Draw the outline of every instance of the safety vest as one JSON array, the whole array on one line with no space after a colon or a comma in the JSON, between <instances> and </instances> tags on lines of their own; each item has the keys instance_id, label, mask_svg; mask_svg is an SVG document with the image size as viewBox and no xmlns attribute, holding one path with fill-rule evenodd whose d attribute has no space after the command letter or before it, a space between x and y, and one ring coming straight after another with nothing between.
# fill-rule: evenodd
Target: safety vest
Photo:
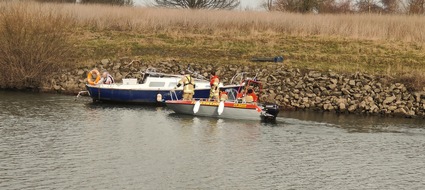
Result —
<instances>
[{"instance_id":1,"label":"safety vest","mask_svg":"<svg viewBox=\"0 0 425 190\"><path fill-rule=\"evenodd\" d=\"M247 96L251 96L252 97L254 102L257 102L258 98L255 93L248 93Z\"/></svg>"},{"instance_id":2,"label":"safety vest","mask_svg":"<svg viewBox=\"0 0 425 190\"><path fill-rule=\"evenodd\" d=\"M186 93L194 93L194 83L193 79L190 75L186 75L179 83L183 83L183 92Z\"/></svg>"},{"instance_id":3,"label":"safety vest","mask_svg":"<svg viewBox=\"0 0 425 190\"><path fill-rule=\"evenodd\" d=\"M217 94L220 92L218 90L219 80L218 76L214 75L211 80L210 82L211 90L214 91L214 94L218 93Z\"/></svg>"},{"instance_id":4,"label":"safety vest","mask_svg":"<svg viewBox=\"0 0 425 190\"><path fill-rule=\"evenodd\" d=\"M210 91L210 96L214 96L213 95L218 97L219 95L219 90L218 86L219 84L219 80L218 76L214 75L210 81L211 90Z\"/></svg>"},{"instance_id":5,"label":"safety vest","mask_svg":"<svg viewBox=\"0 0 425 190\"><path fill-rule=\"evenodd\" d=\"M218 82L219 80L218 76L214 75L210 81L210 85L211 87L214 86L218 86ZM216 80L217 78L217 82Z\"/></svg>"}]
</instances>

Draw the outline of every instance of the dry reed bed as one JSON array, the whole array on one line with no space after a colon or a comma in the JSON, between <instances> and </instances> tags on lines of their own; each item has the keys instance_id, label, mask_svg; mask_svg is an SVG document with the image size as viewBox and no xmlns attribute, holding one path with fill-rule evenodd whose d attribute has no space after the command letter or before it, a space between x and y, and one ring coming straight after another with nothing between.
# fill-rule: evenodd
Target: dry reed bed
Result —
<instances>
[{"instance_id":1,"label":"dry reed bed","mask_svg":"<svg viewBox=\"0 0 425 190\"><path fill-rule=\"evenodd\" d=\"M162 32L173 31L177 29L187 32L190 31L219 33L232 31L237 33L244 32L265 32L265 31L304 36L309 35L316 35L346 37L358 39L367 39L396 40L418 42L425 42L425 17L416 15L387 15L365 14L342 14L334 15L328 14L322 15L273 12L237 11L215 10L213 11L197 10L160 9L154 8L132 7L121 7L101 5L57 4L42 4L32 3L35 11L46 9L62 10L58 12L72 14L76 20L77 26L95 28L99 30L128 30ZM6 7L14 3L2 2L0 7Z\"/></svg>"},{"instance_id":2,"label":"dry reed bed","mask_svg":"<svg viewBox=\"0 0 425 190\"><path fill-rule=\"evenodd\" d=\"M78 25L82 27L94 27L99 30L131 30L147 32L165 32L178 30L183 32L211 33L215 34L231 32L236 33L246 33L267 32L284 33L288 35L301 36L315 35L324 36L333 36L357 39L388 40L392 40L410 42L425 42L425 16L395 15L354 14L346 15L318 15L308 14L304 15L300 14L273 12L234 11L216 10L217 11L163 9L132 7L116 7L97 5L77 5L63 5L63 9L75 16ZM49 5L56 9L56 5Z\"/></svg>"},{"instance_id":3,"label":"dry reed bed","mask_svg":"<svg viewBox=\"0 0 425 190\"><path fill-rule=\"evenodd\" d=\"M75 19L75 25L81 27L87 27L99 30L134 31L145 32L165 32L174 31L216 34L232 32L233 34L242 33L253 34L266 32L279 33L295 36L308 36L312 35L374 40L391 40L409 42L425 43L425 17L416 15L387 15L365 14L345 14L333 15L329 14L323 15L286 13L276 12L235 11L217 10L210 11L204 10L187 10L134 7L123 7L100 5L58 4L39 4L28 1L35 11L52 10L58 10L57 13L64 14L71 14ZM2 9L16 3L12 2L4 2L0 4L0 8Z\"/></svg>"}]
</instances>

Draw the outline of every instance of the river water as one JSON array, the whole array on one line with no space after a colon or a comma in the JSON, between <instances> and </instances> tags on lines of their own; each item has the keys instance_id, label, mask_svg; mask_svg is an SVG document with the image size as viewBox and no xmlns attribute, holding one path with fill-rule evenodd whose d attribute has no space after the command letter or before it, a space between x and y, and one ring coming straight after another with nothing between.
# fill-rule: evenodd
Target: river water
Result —
<instances>
[{"instance_id":1,"label":"river water","mask_svg":"<svg viewBox=\"0 0 425 190\"><path fill-rule=\"evenodd\" d=\"M0 91L0 189L179 189L425 189L425 128L423 119L390 118L374 116L340 115L325 113L297 112L286 112L281 114L276 123L197 117L178 115L165 107L156 107L136 105L93 104L86 96L77 100L72 96Z\"/></svg>"}]
</instances>

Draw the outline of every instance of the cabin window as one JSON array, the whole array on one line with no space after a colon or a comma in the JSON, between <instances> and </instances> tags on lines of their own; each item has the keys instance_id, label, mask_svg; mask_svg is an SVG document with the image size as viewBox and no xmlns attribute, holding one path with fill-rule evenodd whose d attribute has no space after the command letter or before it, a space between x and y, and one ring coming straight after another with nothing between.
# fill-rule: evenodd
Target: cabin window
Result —
<instances>
[{"instance_id":1,"label":"cabin window","mask_svg":"<svg viewBox=\"0 0 425 190\"><path fill-rule=\"evenodd\" d=\"M168 86L169 87L174 87L178 84L175 82L170 82Z\"/></svg>"},{"instance_id":2,"label":"cabin window","mask_svg":"<svg viewBox=\"0 0 425 190\"><path fill-rule=\"evenodd\" d=\"M166 82L150 82L149 85L149 87L164 87L165 83Z\"/></svg>"}]
</instances>

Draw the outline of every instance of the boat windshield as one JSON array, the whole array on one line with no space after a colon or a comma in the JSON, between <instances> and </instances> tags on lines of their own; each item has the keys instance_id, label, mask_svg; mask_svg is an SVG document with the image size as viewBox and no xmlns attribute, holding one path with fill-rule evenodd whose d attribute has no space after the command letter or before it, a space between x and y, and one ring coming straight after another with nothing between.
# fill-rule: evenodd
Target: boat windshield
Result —
<instances>
[{"instance_id":1,"label":"boat windshield","mask_svg":"<svg viewBox=\"0 0 425 190\"><path fill-rule=\"evenodd\" d=\"M230 89L226 89L225 92L226 92L228 97L227 101L235 101L238 99L236 98L238 93L237 90L236 90L232 88L228 88Z\"/></svg>"}]
</instances>

